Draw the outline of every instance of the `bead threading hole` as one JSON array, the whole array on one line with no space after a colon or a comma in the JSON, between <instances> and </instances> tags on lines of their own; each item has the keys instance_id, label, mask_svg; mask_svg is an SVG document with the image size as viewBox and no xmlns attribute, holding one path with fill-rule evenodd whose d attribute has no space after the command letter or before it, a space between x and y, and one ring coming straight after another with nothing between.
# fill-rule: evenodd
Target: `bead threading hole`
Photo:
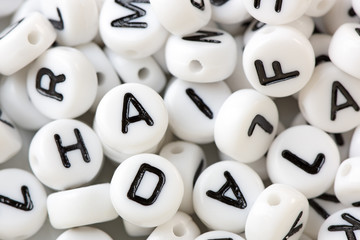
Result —
<instances>
[{"instance_id":1,"label":"bead threading hole","mask_svg":"<svg viewBox=\"0 0 360 240\"><path fill-rule=\"evenodd\" d=\"M270 206L276 206L280 204L281 200L279 196L274 194L272 194L268 196L267 201Z\"/></svg>"},{"instance_id":2,"label":"bead threading hole","mask_svg":"<svg viewBox=\"0 0 360 240\"><path fill-rule=\"evenodd\" d=\"M28 35L28 41L31 45L35 45L39 43L40 39L40 37L39 32L35 31L31 31Z\"/></svg>"},{"instance_id":3,"label":"bead threading hole","mask_svg":"<svg viewBox=\"0 0 360 240\"><path fill-rule=\"evenodd\" d=\"M173 232L176 237L183 237L185 235L186 231L186 230L183 224L181 223L178 224L173 227Z\"/></svg>"},{"instance_id":4,"label":"bead threading hole","mask_svg":"<svg viewBox=\"0 0 360 240\"><path fill-rule=\"evenodd\" d=\"M175 146L175 147L171 149L171 153L174 154L179 154L184 151L183 147L179 146Z\"/></svg>"},{"instance_id":5,"label":"bead threading hole","mask_svg":"<svg viewBox=\"0 0 360 240\"><path fill-rule=\"evenodd\" d=\"M145 68L141 68L138 72L138 77L140 80L144 80L148 78L150 73L149 69L144 67Z\"/></svg>"},{"instance_id":6,"label":"bead threading hole","mask_svg":"<svg viewBox=\"0 0 360 240\"><path fill-rule=\"evenodd\" d=\"M200 72L203 68L202 63L201 65L200 61L196 60L192 60L189 65L190 70L193 72Z\"/></svg>"}]
</instances>

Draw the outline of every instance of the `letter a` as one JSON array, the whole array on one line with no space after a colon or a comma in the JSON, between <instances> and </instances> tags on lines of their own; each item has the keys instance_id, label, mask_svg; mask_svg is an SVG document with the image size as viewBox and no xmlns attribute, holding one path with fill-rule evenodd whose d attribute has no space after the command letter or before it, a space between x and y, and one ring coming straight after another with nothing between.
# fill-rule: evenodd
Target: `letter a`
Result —
<instances>
[{"instance_id":1,"label":"letter a","mask_svg":"<svg viewBox=\"0 0 360 240\"><path fill-rule=\"evenodd\" d=\"M332 121L336 120L336 115L338 111L346 108L351 107L356 111L359 111L360 109L358 105L347 90L345 88L339 81L334 81L332 85L331 100L331 114L330 118ZM340 91L347 101L344 103L337 105L337 101L338 91Z\"/></svg>"}]
</instances>

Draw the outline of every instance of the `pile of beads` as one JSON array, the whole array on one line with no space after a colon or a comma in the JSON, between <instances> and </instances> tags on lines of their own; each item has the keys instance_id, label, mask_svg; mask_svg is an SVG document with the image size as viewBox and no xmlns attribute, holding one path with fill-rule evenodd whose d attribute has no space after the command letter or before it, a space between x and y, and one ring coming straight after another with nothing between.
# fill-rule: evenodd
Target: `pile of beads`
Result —
<instances>
[{"instance_id":1,"label":"pile of beads","mask_svg":"<svg viewBox=\"0 0 360 240\"><path fill-rule=\"evenodd\" d=\"M112 240L117 238L159 240L212 240L217 239L246 240L303 240L360 239L360 178L360 94L360 11L360 2L354 0L82 0L0 0L0 107L0 239Z\"/></svg>"}]
</instances>

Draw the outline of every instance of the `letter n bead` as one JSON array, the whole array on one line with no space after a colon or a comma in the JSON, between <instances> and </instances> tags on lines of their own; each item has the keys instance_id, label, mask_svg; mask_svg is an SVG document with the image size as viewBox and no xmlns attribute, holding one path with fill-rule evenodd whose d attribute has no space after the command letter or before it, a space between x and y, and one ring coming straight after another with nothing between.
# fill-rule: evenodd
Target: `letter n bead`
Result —
<instances>
[{"instance_id":1,"label":"letter n bead","mask_svg":"<svg viewBox=\"0 0 360 240\"><path fill-rule=\"evenodd\" d=\"M164 158L154 154L139 154L131 157L122 162L116 170L111 181L110 194L111 200L118 214L125 220L133 224L143 227L154 227L163 224L172 218L178 210L181 203L184 191L184 185L180 174L173 164Z\"/></svg>"}]
</instances>

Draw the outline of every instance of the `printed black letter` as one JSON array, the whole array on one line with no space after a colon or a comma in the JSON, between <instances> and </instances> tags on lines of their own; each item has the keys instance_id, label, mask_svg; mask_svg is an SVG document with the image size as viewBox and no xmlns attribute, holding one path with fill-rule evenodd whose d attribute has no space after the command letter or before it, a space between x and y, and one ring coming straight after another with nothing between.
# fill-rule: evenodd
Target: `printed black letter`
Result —
<instances>
[{"instance_id":1,"label":"printed black letter","mask_svg":"<svg viewBox=\"0 0 360 240\"><path fill-rule=\"evenodd\" d=\"M200 2L197 2L197 0L190 0L192 5L202 11L205 9L205 5L203 0L200 0Z\"/></svg>"},{"instance_id":2,"label":"printed black letter","mask_svg":"<svg viewBox=\"0 0 360 240\"><path fill-rule=\"evenodd\" d=\"M46 68L41 68L38 72L36 78L36 88L39 93L47 97L53 98L54 99L58 101L62 101L63 99L63 95L59 93L55 90L57 84L65 81L66 78L64 74L59 74L61 75L55 76L54 74L50 69ZM48 89L42 87L41 84L42 78L45 74L46 75L50 78L50 81Z\"/></svg>"},{"instance_id":3,"label":"printed black letter","mask_svg":"<svg viewBox=\"0 0 360 240\"><path fill-rule=\"evenodd\" d=\"M59 8L57 8L57 12L59 19L60 20L56 20L50 19L49 20L55 29L59 30L63 30L64 28L64 24L61 12Z\"/></svg>"},{"instance_id":4,"label":"printed black letter","mask_svg":"<svg viewBox=\"0 0 360 240\"><path fill-rule=\"evenodd\" d=\"M321 153L319 153L316 157L315 162L314 160L313 164L310 164L288 150L284 150L283 152L282 150L282 157L283 157L292 163L306 172L313 175L319 173L322 167L325 162L325 155Z\"/></svg>"},{"instance_id":5,"label":"printed black letter","mask_svg":"<svg viewBox=\"0 0 360 240\"><path fill-rule=\"evenodd\" d=\"M218 7L223 5L229 1L230 0L210 0L210 3L213 5Z\"/></svg>"},{"instance_id":6,"label":"printed black letter","mask_svg":"<svg viewBox=\"0 0 360 240\"><path fill-rule=\"evenodd\" d=\"M346 108L351 107L356 111L360 111L358 110L360 109L358 105L349 93L341 83L337 81L334 81L332 85L331 102L331 114L330 118L333 122L336 118L336 115L338 111ZM337 105L337 101L338 91L340 91L347 101L344 103Z\"/></svg>"},{"instance_id":7,"label":"printed black letter","mask_svg":"<svg viewBox=\"0 0 360 240\"><path fill-rule=\"evenodd\" d=\"M0 195L0 203L2 203L21 210L25 211L29 211L33 209L33 204L30 195L29 190L27 186L23 185L21 188L22 195L24 200L24 203L19 202L9 198L2 195Z\"/></svg>"},{"instance_id":8,"label":"printed black letter","mask_svg":"<svg viewBox=\"0 0 360 240\"><path fill-rule=\"evenodd\" d=\"M204 42L211 43L215 43L217 44L222 42L220 40L210 39L205 39L209 37L220 36L224 34L220 32L204 31L206 30L200 30L196 32L195 31L194 35L186 36L182 38L183 40L192 41Z\"/></svg>"},{"instance_id":9,"label":"printed black letter","mask_svg":"<svg viewBox=\"0 0 360 240\"><path fill-rule=\"evenodd\" d=\"M133 14L123 17L116 19L111 22L111 26L113 27L136 28L147 28L148 24L145 22L129 22L131 21L138 18L142 17L146 15L146 11L143 9L134 5L133 3L141 3L150 4L149 0L115 0L115 2L124 7L134 12Z\"/></svg>"},{"instance_id":10,"label":"printed black letter","mask_svg":"<svg viewBox=\"0 0 360 240\"><path fill-rule=\"evenodd\" d=\"M0 118L0 123L1 122L12 128L14 128L14 126L9 122L5 120ZM0 112L0 116L1 118L2 113L1 109Z\"/></svg>"},{"instance_id":11,"label":"printed black letter","mask_svg":"<svg viewBox=\"0 0 360 240\"><path fill-rule=\"evenodd\" d=\"M348 222L353 225L332 225L328 227L328 229L330 232L337 231L344 231L348 240L355 240L357 239L353 231L360 230L360 221L351 215L347 213L343 213L341 216L344 220Z\"/></svg>"},{"instance_id":12,"label":"printed black letter","mask_svg":"<svg viewBox=\"0 0 360 240\"><path fill-rule=\"evenodd\" d=\"M315 198L311 199L308 200L309 204L322 218L327 219L330 215L331 214L327 213L325 209L318 204L315 200L318 199L335 203L339 203L339 201L335 195L332 195L330 194L325 193Z\"/></svg>"},{"instance_id":13,"label":"printed black letter","mask_svg":"<svg viewBox=\"0 0 360 240\"><path fill-rule=\"evenodd\" d=\"M274 76L272 77L267 77L265 71L263 63L261 60L256 60L254 63L257 73L260 83L260 84L264 86L292 79L293 78L297 77L300 75L299 71L294 71L286 73L283 73L282 70L280 62L276 61L272 62L272 67L274 71Z\"/></svg>"},{"instance_id":14,"label":"printed black letter","mask_svg":"<svg viewBox=\"0 0 360 240\"><path fill-rule=\"evenodd\" d=\"M275 4L275 8L274 8L276 12L279 12L277 13L281 12L282 4L282 0L276 0ZM261 4L261 0L254 0L254 8L259 9Z\"/></svg>"},{"instance_id":15,"label":"printed black letter","mask_svg":"<svg viewBox=\"0 0 360 240\"><path fill-rule=\"evenodd\" d=\"M295 221L290 230L287 234L283 239L283 240L287 240L288 239L299 231L303 226L302 222L300 225L296 226L300 220L302 216L303 212L304 211L301 211Z\"/></svg>"},{"instance_id":16,"label":"printed black letter","mask_svg":"<svg viewBox=\"0 0 360 240\"><path fill-rule=\"evenodd\" d=\"M192 88L187 88L186 91L186 93L189 97L194 103L197 107L204 115L210 119L213 119L213 113L211 110L203 101L195 92Z\"/></svg>"},{"instance_id":17,"label":"printed black letter","mask_svg":"<svg viewBox=\"0 0 360 240\"><path fill-rule=\"evenodd\" d=\"M262 115L258 114L257 114L252 121L252 122L248 130L248 135L249 137L252 136L254 130L256 125L259 125L263 130L269 134L271 134L273 131L273 127Z\"/></svg>"}]
</instances>

